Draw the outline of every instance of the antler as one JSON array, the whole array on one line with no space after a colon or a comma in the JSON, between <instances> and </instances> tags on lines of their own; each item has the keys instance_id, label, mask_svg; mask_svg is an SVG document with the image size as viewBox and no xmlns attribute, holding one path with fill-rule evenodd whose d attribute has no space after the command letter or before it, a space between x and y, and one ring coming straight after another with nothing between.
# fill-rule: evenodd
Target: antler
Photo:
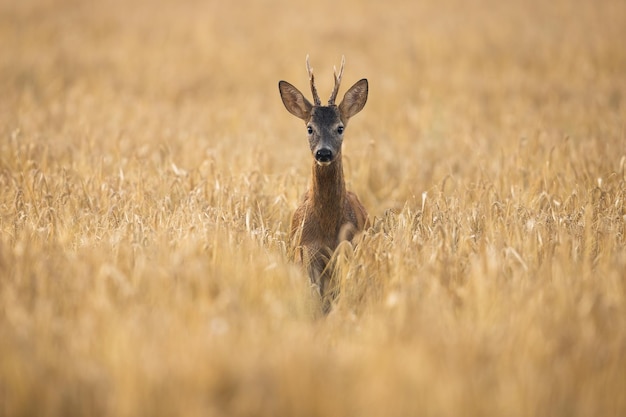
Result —
<instances>
[{"instance_id":1,"label":"antler","mask_svg":"<svg viewBox=\"0 0 626 417\"><path fill-rule=\"evenodd\" d=\"M345 61L345 56L342 56L341 66L340 69L339 74L337 74L336 67L334 67L334 74L335 84L333 89L329 100L328 103L329 106L335 104L335 100L338 92L341 81L342 75L344 69Z\"/></svg>"},{"instance_id":2,"label":"antler","mask_svg":"<svg viewBox=\"0 0 626 417\"><path fill-rule=\"evenodd\" d=\"M309 60L309 55L307 55L306 58L306 65L310 81L310 84L314 102L314 104L318 106L321 105L321 101L317 92L317 90L315 86L314 79L313 71L310 65Z\"/></svg>"}]
</instances>

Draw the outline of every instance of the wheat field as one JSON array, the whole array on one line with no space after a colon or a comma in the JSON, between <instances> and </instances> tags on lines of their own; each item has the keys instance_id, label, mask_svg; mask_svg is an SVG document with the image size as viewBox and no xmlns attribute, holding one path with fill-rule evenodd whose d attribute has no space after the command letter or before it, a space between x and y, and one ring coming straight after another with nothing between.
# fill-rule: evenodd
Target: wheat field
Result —
<instances>
[{"instance_id":1,"label":"wheat field","mask_svg":"<svg viewBox=\"0 0 626 417\"><path fill-rule=\"evenodd\" d=\"M577 1L424 0L290 2L281 0L229 2L210 0L165 1L2 0L0 10L0 416L626 416L626 3L621 0ZM278 80L287 80L308 94L305 56L309 53L322 100L331 92L333 67L346 55L343 91L360 78L369 78L369 102L347 129L343 153L348 188L357 192L373 220L358 246L343 245L337 253L336 280L342 291L330 315L320 317L305 273L290 261L289 220L309 182L311 160L303 123L286 112L278 93Z\"/></svg>"}]
</instances>

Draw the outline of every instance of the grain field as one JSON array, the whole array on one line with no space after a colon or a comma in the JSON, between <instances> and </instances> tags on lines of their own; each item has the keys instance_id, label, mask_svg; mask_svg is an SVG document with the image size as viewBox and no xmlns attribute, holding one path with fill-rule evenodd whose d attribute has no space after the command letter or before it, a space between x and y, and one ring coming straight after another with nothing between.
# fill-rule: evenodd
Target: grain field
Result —
<instances>
[{"instance_id":1,"label":"grain field","mask_svg":"<svg viewBox=\"0 0 626 417\"><path fill-rule=\"evenodd\" d=\"M0 13L0 416L568 416L626 416L626 11L625 1L532 0L318 1L117 0L1 0ZM305 272L290 262L289 219L308 183L311 163L304 125L286 112L278 94L278 80L287 80L308 94L305 56L309 53L322 99L331 92L333 68L345 54L344 90L360 78L369 78L369 103L345 131L344 166L347 184L367 207L373 224L357 247L343 246L337 253L337 277L342 292L329 316L319 318Z\"/></svg>"}]
</instances>

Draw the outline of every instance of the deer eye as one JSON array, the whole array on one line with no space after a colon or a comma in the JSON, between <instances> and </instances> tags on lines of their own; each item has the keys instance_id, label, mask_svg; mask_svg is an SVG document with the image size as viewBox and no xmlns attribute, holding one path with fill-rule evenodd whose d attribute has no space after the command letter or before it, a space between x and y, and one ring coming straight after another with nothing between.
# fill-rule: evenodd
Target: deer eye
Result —
<instances>
[{"instance_id":1,"label":"deer eye","mask_svg":"<svg viewBox=\"0 0 626 417\"><path fill-rule=\"evenodd\" d=\"M311 126L307 126L307 131L310 136L313 132L313 128Z\"/></svg>"},{"instance_id":2,"label":"deer eye","mask_svg":"<svg viewBox=\"0 0 626 417\"><path fill-rule=\"evenodd\" d=\"M337 133L339 134L343 134L344 130L344 126L339 126L337 129Z\"/></svg>"}]
</instances>

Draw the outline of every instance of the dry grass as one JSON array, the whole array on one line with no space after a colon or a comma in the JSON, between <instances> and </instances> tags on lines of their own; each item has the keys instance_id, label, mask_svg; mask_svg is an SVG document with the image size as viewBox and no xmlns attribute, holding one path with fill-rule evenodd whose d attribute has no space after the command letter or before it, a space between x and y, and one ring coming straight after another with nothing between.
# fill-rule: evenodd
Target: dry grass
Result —
<instances>
[{"instance_id":1,"label":"dry grass","mask_svg":"<svg viewBox=\"0 0 626 417\"><path fill-rule=\"evenodd\" d=\"M241 5L215 1L136 1L30 0L0 3L0 415L371 416L626 416L626 4L622 1L440 1L342 2L323 0L305 4L270 0ZM330 90L333 64L346 54L345 84L369 77L371 99L348 130L344 152L347 179L377 221L357 249L346 247L338 254L342 295L331 316L316 320L305 274L289 262L286 235L289 218L307 184L310 161L302 125L282 108L276 82L283 78L306 90L305 54L310 53L322 96Z\"/></svg>"}]
</instances>

